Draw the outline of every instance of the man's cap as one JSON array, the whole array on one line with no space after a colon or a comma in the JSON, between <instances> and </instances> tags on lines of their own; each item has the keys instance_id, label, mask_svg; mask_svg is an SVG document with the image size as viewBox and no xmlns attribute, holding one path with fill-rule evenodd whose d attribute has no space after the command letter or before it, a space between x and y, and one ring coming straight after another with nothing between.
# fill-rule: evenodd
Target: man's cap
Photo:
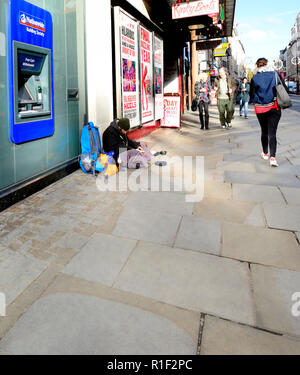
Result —
<instances>
[{"instance_id":1,"label":"man's cap","mask_svg":"<svg viewBox=\"0 0 300 375\"><path fill-rule=\"evenodd\" d=\"M119 118L118 125L119 127L124 130L127 131L130 129L130 120L127 118L121 118L120 120Z\"/></svg>"}]
</instances>

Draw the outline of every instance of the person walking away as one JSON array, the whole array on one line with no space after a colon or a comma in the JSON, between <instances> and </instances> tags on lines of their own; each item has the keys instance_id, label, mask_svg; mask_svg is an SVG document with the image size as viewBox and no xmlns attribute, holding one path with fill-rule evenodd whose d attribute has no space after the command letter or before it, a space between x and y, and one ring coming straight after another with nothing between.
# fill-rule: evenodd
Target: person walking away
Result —
<instances>
[{"instance_id":1,"label":"person walking away","mask_svg":"<svg viewBox=\"0 0 300 375\"><path fill-rule=\"evenodd\" d=\"M231 122L233 117L234 111L234 96L236 89L236 83L230 76L226 71L224 67L219 69L219 77L214 80L214 86L216 90L216 95L218 103L218 108L220 119L221 127L225 129L226 127L230 128L232 127Z\"/></svg>"},{"instance_id":2,"label":"person walking away","mask_svg":"<svg viewBox=\"0 0 300 375\"><path fill-rule=\"evenodd\" d=\"M279 77L278 82L281 82L288 92L287 88L280 74L268 66L268 60L265 58L261 58L256 61L257 72L251 80L250 91L250 96L254 103L255 108L255 112L261 128L261 140L263 152L262 152L261 156L264 160L268 160L270 156L270 165L274 167L279 167L276 159L277 143L276 133L281 116L281 110L278 106L276 98L276 73Z\"/></svg>"},{"instance_id":3,"label":"person walking away","mask_svg":"<svg viewBox=\"0 0 300 375\"><path fill-rule=\"evenodd\" d=\"M207 82L208 77L206 73L201 73L199 77L199 81L197 83L196 81L194 92L197 97L199 101L199 114L201 126L202 131L204 128L208 130L209 128L209 102L210 88ZM205 119L205 123L203 113L204 111Z\"/></svg>"},{"instance_id":4,"label":"person walking away","mask_svg":"<svg viewBox=\"0 0 300 375\"><path fill-rule=\"evenodd\" d=\"M238 89L240 101L240 117L244 116L243 115L243 110L244 108L244 113L245 119L248 119L248 106L250 98L250 86L246 77L245 77L240 84Z\"/></svg>"}]
</instances>

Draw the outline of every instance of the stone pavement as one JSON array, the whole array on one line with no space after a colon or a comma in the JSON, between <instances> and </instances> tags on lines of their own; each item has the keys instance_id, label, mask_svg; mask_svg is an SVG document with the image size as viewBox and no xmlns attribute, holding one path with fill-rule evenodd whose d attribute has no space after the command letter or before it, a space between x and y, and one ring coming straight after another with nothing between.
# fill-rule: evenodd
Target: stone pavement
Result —
<instances>
[{"instance_id":1,"label":"stone pavement","mask_svg":"<svg viewBox=\"0 0 300 375\"><path fill-rule=\"evenodd\" d=\"M220 130L216 108L212 107L211 111L211 131L200 131L197 113L189 113L183 117L181 130L159 129L145 139L154 150L168 150L168 155L160 160L170 160L169 157L204 156L204 199L198 202L186 202L186 191L157 192L149 191L149 183L143 184L141 191L101 192L95 179L78 171L8 209L0 214L0 292L5 293L7 304L6 317L0 317L0 354L271 354L300 354L300 317L292 297L300 288L300 129L299 113L292 109L284 111L278 135L278 169L273 169L260 158L260 135L258 125L252 107L248 121L239 117L237 110L232 130ZM173 188L181 180L177 170L171 172ZM154 175L160 176L160 167L154 166L151 170ZM138 171L130 171L130 178Z\"/></svg>"}]
</instances>

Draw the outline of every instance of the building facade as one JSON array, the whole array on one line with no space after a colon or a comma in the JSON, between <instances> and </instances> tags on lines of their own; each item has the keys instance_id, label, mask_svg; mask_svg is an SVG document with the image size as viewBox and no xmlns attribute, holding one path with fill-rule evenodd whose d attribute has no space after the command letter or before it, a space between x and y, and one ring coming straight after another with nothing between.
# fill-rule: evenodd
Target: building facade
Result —
<instances>
[{"instance_id":1,"label":"building facade","mask_svg":"<svg viewBox=\"0 0 300 375\"><path fill-rule=\"evenodd\" d=\"M189 25L194 24L206 25L209 33L217 27L212 23L215 16L201 15L173 20L172 14L173 6L180 3L172 0L19 0L0 0L0 210L37 190L30 186L37 185L41 188L77 168L80 151L81 128L90 121L94 122L102 133L114 118L123 116L130 117L132 130L141 136L160 126L164 111L164 94L178 95L181 110L183 110L183 90L190 91L189 79L183 79L185 72L189 76L191 48L187 48L190 38ZM202 1L222 12L222 32L224 36L231 35L233 20L235 0L216 0L208 2ZM183 6L190 7L190 1Z\"/></svg>"},{"instance_id":2,"label":"building facade","mask_svg":"<svg viewBox=\"0 0 300 375\"><path fill-rule=\"evenodd\" d=\"M286 49L282 51L280 57L283 63L286 68L286 80L298 83L298 88L299 86L300 62L300 13L298 13L295 24L291 30L291 40L289 44ZM299 93L299 87L298 90Z\"/></svg>"}]
</instances>

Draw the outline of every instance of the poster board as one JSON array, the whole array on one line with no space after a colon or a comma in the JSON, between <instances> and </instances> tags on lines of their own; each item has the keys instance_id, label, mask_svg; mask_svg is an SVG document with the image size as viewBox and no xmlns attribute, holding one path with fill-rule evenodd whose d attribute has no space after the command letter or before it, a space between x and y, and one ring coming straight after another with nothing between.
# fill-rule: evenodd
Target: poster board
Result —
<instances>
[{"instance_id":1,"label":"poster board","mask_svg":"<svg viewBox=\"0 0 300 375\"><path fill-rule=\"evenodd\" d=\"M154 39L154 84L155 106L155 120L161 120L164 116L164 87L163 83L164 79L163 80L164 75L163 50L163 40L154 34L153 41Z\"/></svg>"},{"instance_id":2,"label":"poster board","mask_svg":"<svg viewBox=\"0 0 300 375\"><path fill-rule=\"evenodd\" d=\"M115 37L116 59L116 87L117 95L116 99L117 109L117 117L126 117L130 119L130 128L139 126L141 122L140 113L140 100L139 89L140 81L138 43L138 22L119 7L114 7L115 27Z\"/></svg>"},{"instance_id":3,"label":"poster board","mask_svg":"<svg viewBox=\"0 0 300 375\"><path fill-rule=\"evenodd\" d=\"M161 122L161 127L168 127L179 128L180 126L181 118L180 113L181 115L181 107L180 109L181 101L181 97L179 96L166 96L165 94L164 99L164 117Z\"/></svg>"},{"instance_id":4,"label":"poster board","mask_svg":"<svg viewBox=\"0 0 300 375\"><path fill-rule=\"evenodd\" d=\"M154 101L153 78L153 34L143 26L140 26L140 45L141 77L141 92L142 122L143 124L154 120Z\"/></svg>"}]
</instances>

